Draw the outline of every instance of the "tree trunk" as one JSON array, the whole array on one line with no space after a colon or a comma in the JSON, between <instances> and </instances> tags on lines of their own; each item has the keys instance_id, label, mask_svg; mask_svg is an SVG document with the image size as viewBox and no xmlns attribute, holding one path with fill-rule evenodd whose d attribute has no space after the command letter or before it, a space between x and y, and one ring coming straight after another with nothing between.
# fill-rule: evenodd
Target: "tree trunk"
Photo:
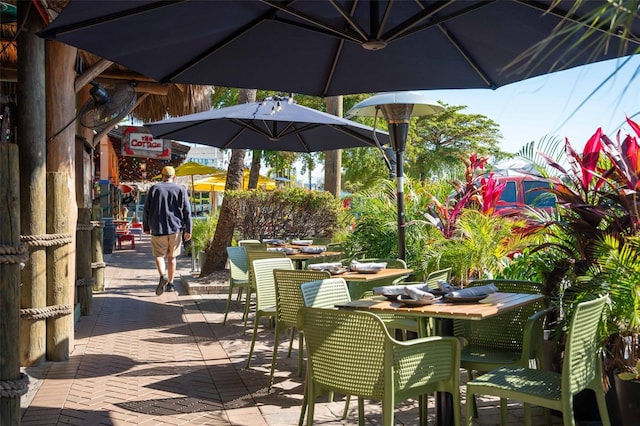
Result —
<instances>
[{"instance_id":1,"label":"tree trunk","mask_svg":"<svg viewBox=\"0 0 640 426\"><path fill-rule=\"evenodd\" d=\"M252 160L249 177L248 189L256 189L258 184L261 165L262 151L258 150L252 150Z\"/></svg>"},{"instance_id":2,"label":"tree trunk","mask_svg":"<svg viewBox=\"0 0 640 426\"><path fill-rule=\"evenodd\" d=\"M325 174L324 189L339 198L341 191L341 158L342 150L325 151ZM343 112L343 100L342 96L335 96L333 97L327 97L326 102L327 112L342 118Z\"/></svg>"},{"instance_id":3,"label":"tree trunk","mask_svg":"<svg viewBox=\"0 0 640 426\"><path fill-rule=\"evenodd\" d=\"M225 269L227 258L226 247L230 246L232 241L235 224L235 209L228 197L224 196L213 240L209 243L205 251L206 255L206 261L201 270L201 276L206 276L215 271ZM246 150L232 150L232 154L227 173L225 192L229 190L237 190L242 188L244 161ZM238 104L255 102L257 90L253 89L240 89L238 99Z\"/></svg>"}]
</instances>

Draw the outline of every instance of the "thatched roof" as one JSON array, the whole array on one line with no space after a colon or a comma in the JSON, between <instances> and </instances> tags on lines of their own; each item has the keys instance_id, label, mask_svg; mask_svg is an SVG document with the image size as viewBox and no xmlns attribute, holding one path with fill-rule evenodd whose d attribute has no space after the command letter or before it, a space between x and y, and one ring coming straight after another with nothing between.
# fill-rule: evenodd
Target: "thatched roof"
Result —
<instances>
[{"instance_id":1,"label":"thatched roof","mask_svg":"<svg viewBox=\"0 0 640 426\"><path fill-rule=\"evenodd\" d=\"M208 110L212 107L210 102L213 86L207 86L176 84L161 85L149 78L116 64L112 64L95 79L104 83L112 83L118 81L130 81L139 83L136 89L139 99L143 93L149 93L146 97L135 109L131 115L144 122L156 121L169 116L179 116ZM17 59L18 53L16 32L18 27L17 23L1 23L0 28L0 67L2 71L0 75L0 100L8 98L15 98L17 83ZM55 17L63 8L69 0L48 0L42 3L44 9L51 17ZM85 70L98 62L101 58L78 49L78 56L82 61L82 69ZM2 0L7 3L16 4L16 0ZM29 10L36 13L35 7Z\"/></svg>"}]
</instances>

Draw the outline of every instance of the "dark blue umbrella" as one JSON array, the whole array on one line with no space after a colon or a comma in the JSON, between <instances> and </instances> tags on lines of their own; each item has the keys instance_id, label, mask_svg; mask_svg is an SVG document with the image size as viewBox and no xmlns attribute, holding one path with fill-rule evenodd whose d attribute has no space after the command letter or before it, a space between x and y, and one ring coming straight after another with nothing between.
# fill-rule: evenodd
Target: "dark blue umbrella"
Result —
<instances>
[{"instance_id":1,"label":"dark blue umbrella","mask_svg":"<svg viewBox=\"0 0 640 426\"><path fill-rule=\"evenodd\" d=\"M524 68L505 67L520 55L550 35L557 26L578 21L607 3L612 11L611 1L585 1L574 11L574 0L429 1L351 1L276 0L96 1L71 0L61 13L41 34L45 37L78 47L162 82L201 84L243 88L254 88L321 96L406 90L467 88L495 88L533 76L633 53L639 46L640 22L636 19L630 29L628 50L621 49L622 40L613 35L606 46L597 43L603 32L598 29L566 34L562 43L555 43Z\"/></svg>"},{"instance_id":2,"label":"dark blue umbrella","mask_svg":"<svg viewBox=\"0 0 640 426\"><path fill-rule=\"evenodd\" d=\"M241 104L151 123L146 125L155 138L171 139L202 144L225 149L248 149L274 151L313 152L358 147L362 147L389 144L389 136L386 132L376 131L371 127L313 109L296 104L289 98L272 97L261 102Z\"/></svg>"}]
</instances>

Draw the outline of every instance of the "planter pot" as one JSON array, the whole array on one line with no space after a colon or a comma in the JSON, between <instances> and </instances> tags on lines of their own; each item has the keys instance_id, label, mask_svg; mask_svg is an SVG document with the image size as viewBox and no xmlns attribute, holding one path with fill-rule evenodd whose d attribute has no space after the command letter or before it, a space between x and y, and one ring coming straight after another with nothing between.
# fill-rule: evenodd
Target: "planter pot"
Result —
<instances>
[{"instance_id":1,"label":"planter pot","mask_svg":"<svg viewBox=\"0 0 640 426\"><path fill-rule=\"evenodd\" d=\"M619 379L615 374L615 385L621 420L621 426L636 426L640 420L640 380L634 380L628 381Z\"/></svg>"},{"instance_id":2,"label":"planter pot","mask_svg":"<svg viewBox=\"0 0 640 426\"><path fill-rule=\"evenodd\" d=\"M598 426L602 425L598 408L594 392L590 389L586 389L574 396L574 417L578 426ZM614 382L613 377L609 377L609 381L612 385L605 395L608 414L610 419L611 425L628 426L621 421L621 411L619 408L616 385ZM638 425L635 419L635 423L630 423L627 425Z\"/></svg>"},{"instance_id":3,"label":"planter pot","mask_svg":"<svg viewBox=\"0 0 640 426\"><path fill-rule=\"evenodd\" d=\"M204 264L206 260L206 252L202 251L198 253L198 263L200 270Z\"/></svg>"}]
</instances>

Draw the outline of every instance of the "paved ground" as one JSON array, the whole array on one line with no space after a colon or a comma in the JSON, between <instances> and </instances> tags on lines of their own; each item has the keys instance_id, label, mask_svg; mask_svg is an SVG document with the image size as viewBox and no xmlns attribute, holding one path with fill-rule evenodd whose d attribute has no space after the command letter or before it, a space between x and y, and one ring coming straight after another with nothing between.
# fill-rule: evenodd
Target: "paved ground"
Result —
<instances>
[{"instance_id":1,"label":"paved ground","mask_svg":"<svg viewBox=\"0 0 640 426\"><path fill-rule=\"evenodd\" d=\"M31 378L30 392L22 398L22 425L168 425L191 424L254 426L258 425L279 426L296 425L300 414L303 381L297 374L297 344L289 360L286 356L288 341L281 343L274 387L268 393L267 385L271 360L273 332L265 322L261 327L251 368L245 368L252 334L243 332L240 306L236 306L226 325L221 325L227 294L188 295L184 285L177 284L177 292L156 296L154 292L158 277L150 253L149 237L145 236L132 251L127 244L107 257L105 291L93 293L93 315L81 317L76 325L74 350L67 362L46 362L39 366L24 369ZM356 401L351 402L347 419L341 420L345 400L338 398L333 402L321 402L316 405L315 425L357 425ZM475 425L485 426L499 424L498 400L480 400L480 415ZM417 423L417 403L407 400L396 409L396 424L413 425ZM366 404L367 424L380 425L380 405L373 402ZM510 425L523 424L521 406L510 403ZM179 259L180 274L190 277L191 261L187 256ZM534 425L546 424L541 410L535 409ZM433 399L429 398L430 424L434 424ZM561 424L560 419L553 417L553 424Z\"/></svg>"}]
</instances>

